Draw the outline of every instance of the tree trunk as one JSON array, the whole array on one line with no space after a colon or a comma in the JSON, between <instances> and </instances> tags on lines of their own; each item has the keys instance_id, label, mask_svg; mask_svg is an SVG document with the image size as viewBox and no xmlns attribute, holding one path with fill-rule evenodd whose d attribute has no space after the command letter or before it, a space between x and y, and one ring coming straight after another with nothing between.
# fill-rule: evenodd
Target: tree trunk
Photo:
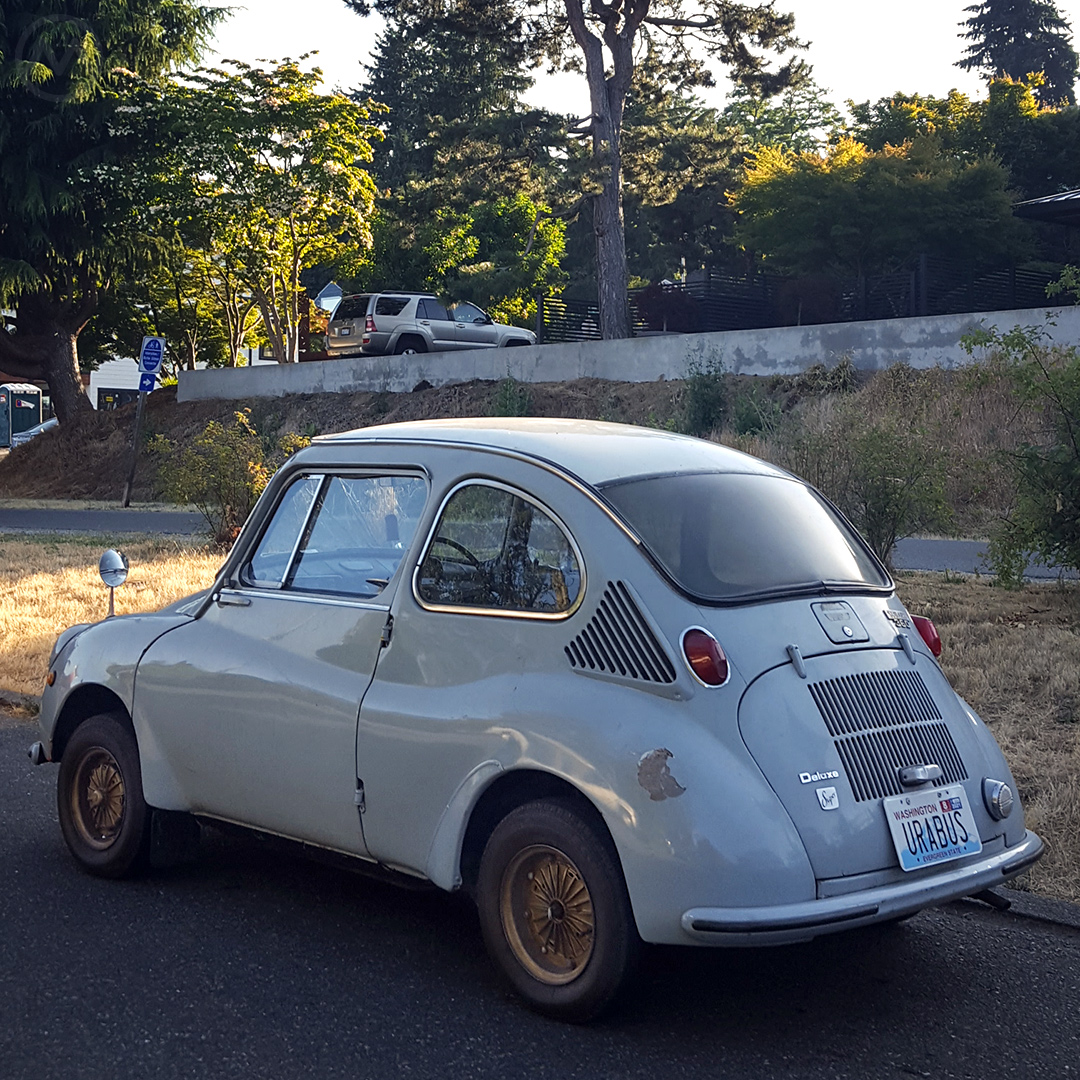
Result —
<instances>
[{"instance_id":1,"label":"tree trunk","mask_svg":"<svg viewBox=\"0 0 1080 1080\"><path fill-rule=\"evenodd\" d=\"M59 421L64 424L81 412L91 410L91 404L84 390L79 370L77 350L77 333L55 323L39 327L46 332L32 335L3 335L6 340L0 341L0 368L14 377L47 381L52 406Z\"/></svg>"},{"instance_id":2,"label":"tree trunk","mask_svg":"<svg viewBox=\"0 0 1080 1080\"><path fill-rule=\"evenodd\" d=\"M629 284L621 193L620 157L615 152L610 175L601 193L593 197L593 225L596 247L597 282L600 327L604 340L626 338L632 335L628 299Z\"/></svg>"}]
</instances>

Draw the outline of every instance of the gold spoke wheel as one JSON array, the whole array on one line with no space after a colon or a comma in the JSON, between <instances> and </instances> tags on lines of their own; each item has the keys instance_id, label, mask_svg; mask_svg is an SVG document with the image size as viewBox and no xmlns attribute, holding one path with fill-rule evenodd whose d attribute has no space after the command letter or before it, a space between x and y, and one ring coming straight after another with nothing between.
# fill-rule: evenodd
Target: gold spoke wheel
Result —
<instances>
[{"instance_id":1,"label":"gold spoke wheel","mask_svg":"<svg viewBox=\"0 0 1080 1080\"><path fill-rule=\"evenodd\" d=\"M115 757L103 747L95 746L87 749L76 766L74 782L71 787L71 801L72 819L83 840L96 850L106 850L117 840L123 822L125 805L125 788L123 776Z\"/></svg>"},{"instance_id":2,"label":"gold spoke wheel","mask_svg":"<svg viewBox=\"0 0 1080 1080\"><path fill-rule=\"evenodd\" d=\"M592 899L583 877L574 862L564 853L549 845L531 845L518 852L507 866L502 878L500 894L500 913L506 939L516 958L534 978L548 985L564 985L576 979L586 967L593 951L595 935L595 920Z\"/></svg>"}]
</instances>

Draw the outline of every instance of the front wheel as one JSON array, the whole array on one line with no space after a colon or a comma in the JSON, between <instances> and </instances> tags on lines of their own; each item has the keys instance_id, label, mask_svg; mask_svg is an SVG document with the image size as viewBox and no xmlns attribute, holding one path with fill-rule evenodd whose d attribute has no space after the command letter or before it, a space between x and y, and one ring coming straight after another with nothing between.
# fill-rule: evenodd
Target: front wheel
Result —
<instances>
[{"instance_id":1,"label":"front wheel","mask_svg":"<svg viewBox=\"0 0 1080 1080\"><path fill-rule=\"evenodd\" d=\"M610 840L561 802L543 801L526 804L509 813L494 830L482 856L477 889L477 901L487 950L513 989L536 1011L558 1018L581 1022L593 1018L612 1002L632 974L640 944L620 867Z\"/></svg>"},{"instance_id":2,"label":"front wheel","mask_svg":"<svg viewBox=\"0 0 1080 1080\"><path fill-rule=\"evenodd\" d=\"M84 870L97 876L115 878L126 876L142 866L147 859L150 837L150 813L143 798L138 750L134 736L122 717L115 714L99 714L88 719L76 729L65 748L59 770L57 796L60 827L69 850Z\"/></svg>"}]
</instances>

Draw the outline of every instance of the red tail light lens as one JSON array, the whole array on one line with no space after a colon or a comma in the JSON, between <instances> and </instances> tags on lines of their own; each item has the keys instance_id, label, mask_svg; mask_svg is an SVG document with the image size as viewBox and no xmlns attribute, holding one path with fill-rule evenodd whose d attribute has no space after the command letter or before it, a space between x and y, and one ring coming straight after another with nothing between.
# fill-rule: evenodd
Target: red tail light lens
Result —
<instances>
[{"instance_id":1,"label":"red tail light lens","mask_svg":"<svg viewBox=\"0 0 1080 1080\"><path fill-rule=\"evenodd\" d=\"M367 314L365 322L365 333L371 333L376 331L376 326L373 317Z\"/></svg>"},{"instance_id":2,"label":"red tail light lens","mask_svg":"<svg viewBox=\"0 0 1080 1080\"><path fill-rule=\"evenodd\" d=\"M934 624L929 618L918 616L912 616L912 622L929 649L935 657L940 657L942 650L942 642Z\"/></svg>"},{"instance_id":3,"label":"red tail light lens","mask_svg":"<svg viewBox=\"0 0 1080 1080\"><path fill-rule=\"evenodd\" d=\"M694 675L704 684L710 686L721 686L727 681L729 674L729 665L723 650L717 640L705 630L694 628L684 632L682 644L684 655Z\"/></svg>"}]
</instances>

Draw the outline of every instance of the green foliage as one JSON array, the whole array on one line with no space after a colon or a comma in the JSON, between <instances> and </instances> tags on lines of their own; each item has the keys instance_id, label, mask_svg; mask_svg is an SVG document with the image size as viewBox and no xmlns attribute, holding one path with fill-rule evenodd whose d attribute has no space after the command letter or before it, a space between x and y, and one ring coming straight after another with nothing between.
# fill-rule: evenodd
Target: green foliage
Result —
<instances>
[{"instance_id":1,"label":"green foliage","mask_svg":"<svg viewBox=\"0 0 1080 1080\"><path fill-rule=\"evenodd\" d=\"M919 252L983 262L1022 257L1028 250L1027 232L1013 216L1007 173L997 162L987 158L965 163L942 153L938 142L930 135L899 147L887 146L877 153L845 137L821 156L762 147L748 162L743 186L733 200L739 215L737 238L744 248L766 258L777 269L799 274L867 274L894 271Z\"/></svg>"},{"instance_id":2,"label":"green foliage","mask_svg":"<svg viewBox=\"0 0 1080 1080\"><path fill-rule=\"evenodd\" d=\"M0 335L0 367L22 377L47 378L61 419L88 405L78 380L77 337L117 276L151 272L161 252L138 218L143 170L157 160L161 144L141 138L132 120L138 110L132 74L157 87L176 65L194 62L222 12L187 0L144 0L135 6L104 0L5 0L0 15L0 278L0 307L16 308L18 333Z\"/></svg>"},{"instance_id":3,"label":"green foliage","mask_svg":"<svg viewBox=\"0 0 1080 1080\"><path fill-rule=\"evenodd\" d=\"M531 393L527 385L519 383L508 371L505 379L500 382L491 404L491 415L498 417L518 417L531 415Z\"/></svg>"},{"instance_id":4,"label":"green foliage","mask_svg":"<svg viewBox=\"0 0 1080 1080\"><path fill-rule=\"evenodd\" d=\"M774 99L761 96L744 87L734 88L720 117L720 123L739 130L750 147L769 146L799 152L820 152L835 136L842 126L844 118L827 96L828 92L808 78L804 83L787 89Z\"/></svg>"},{"instance_id":5,"label":"green foliage","mask_svg":"<svg viewBox=\"0 0 1080 1080\"><path fill-rule=\"evenodd\" d=\"M714 353L704 358L690 357L687 362L687 370L682 393L678 421L679 428L683 433L703 438L721 427L727 413L728 399L724 362L718 354Z\"/></svg>"},{"instance_id":6,"label":"green foliage","mask_svg":"<svg viewBox=\"0 0 1080 1080\"><path fill-rule=\"evenodd\" d=\"M732 410L732 421L735 432L741 436L767 434L776 429L782 419L782 409L779 403L768 396L756 385L736 397Z\"/></svg>"},{"instance_id":7,"label":"green foliage","mask_svg":"<svg viewBox=\"0 0 1080 1080\"><path fill-rule=\"evenodd\" d=\"M215 420L187 445L177 447L163 436L154 436L149 449L158 459L158 474L164 496L172 502L194 505L207 521L216 543L228 546L235 538L273 472L265 462L263 443L250 418L250 409L235 413L233 424L227 426Z\"/></svg>"},{"instance_id":8,"label":"green foliage","mask_svg":"<svg viewBox=\"0 0 1080 1080\"><path fill-rule=\"evenodd\" d=\"M962 36L970 42L957 66L967 70L981 71L989 81L1001 73L1019 79L1033 73L1042 75L1039 97L1042 101L1075 104L1074 91L1080 60L1072 46L1070 28L1050 0L983 0L964 9L972 14L965 22L966 31Z\"/></svg>"},{"instance_id":9,"label":"green foliage","mask_svg":"<svg viewBox=\"0 0 1080 1080\"><path fill-rule=\"evenodd\" d=\"M966 335L962 342L969 353L985 355L985 363L995 373L1005 378L1018 405L1035 420L1035 436L1007 455L1015 491L1012 511L991 534L990 562L1001 583L1010 586L1021 585L1028 555L1045 564L1080 570L1080 349L1049 346L1040 328L1018 326L1007 332L981 328Z\"/></svg>"}]
</instances>

